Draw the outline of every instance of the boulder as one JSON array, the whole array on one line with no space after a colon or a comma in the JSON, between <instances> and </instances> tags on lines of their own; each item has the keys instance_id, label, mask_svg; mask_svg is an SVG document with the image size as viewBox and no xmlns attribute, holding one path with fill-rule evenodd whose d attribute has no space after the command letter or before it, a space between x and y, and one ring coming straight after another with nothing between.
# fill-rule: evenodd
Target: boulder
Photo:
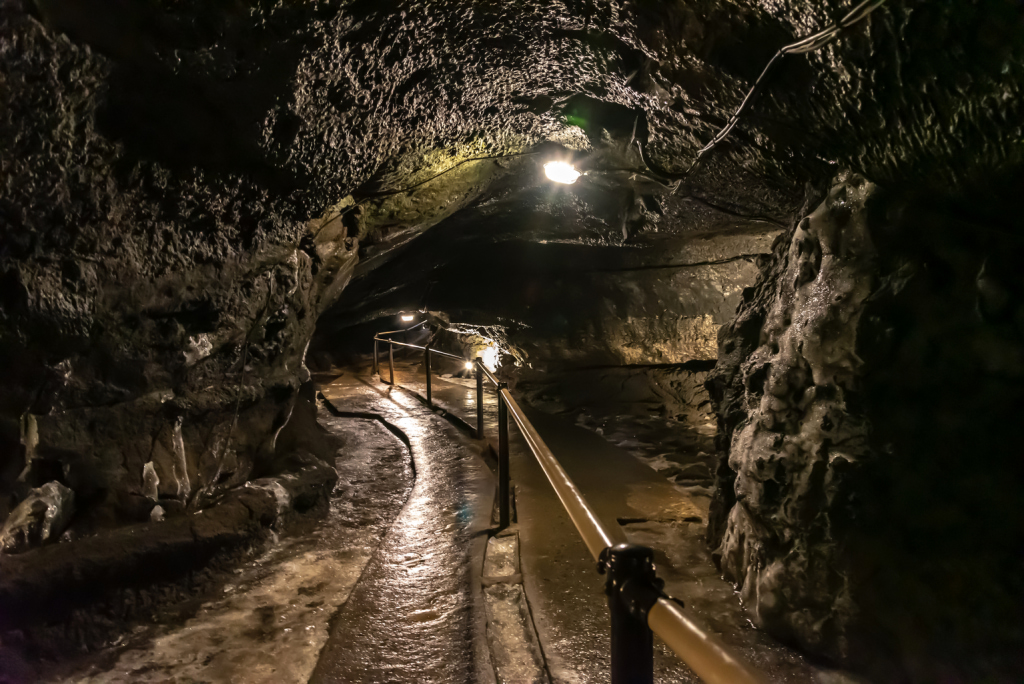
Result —
<instances>
[{"instance_id":1,"label":"boulder","mask_svg":"<svg viewBox=\"0 0 1024 684\"><path fill-rule=\"evenodd\" d=\"M6 553L18 553L54 540L63 532L68 525L75 511L74 492L58 482L54 481L32 490L27 498L14 509L0 532L0 548Z\"/></svg>"}]
</instances>

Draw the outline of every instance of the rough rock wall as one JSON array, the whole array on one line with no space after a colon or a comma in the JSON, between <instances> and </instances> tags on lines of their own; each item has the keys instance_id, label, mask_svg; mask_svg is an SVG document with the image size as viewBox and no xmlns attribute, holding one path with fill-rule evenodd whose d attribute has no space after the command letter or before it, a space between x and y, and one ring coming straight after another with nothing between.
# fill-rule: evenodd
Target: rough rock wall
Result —
<instances>
[{"instance_id":1,"label":"rough rock wall","mask_svg":"<svg viewBox=\"0 0 1024 684\"><path fill-rule=\"evenodd\" d=\"M867 224L865 204L874 186L856 176L837 183L826 201L800 223L790 237L774 279L760 288L762 321L755 327L745 315L724 330L721 366L712 382L713 397L722 403L721 378L730 380L736 393L725 406L726 416L743 421L726 427L729 441L726 481L720 483L712 529L723 571L741 587L744 599L751 605L760 626L819 650L840 647L851 616L849 579L835 563L836 545L846 532L840 527L850 516L849 473L867 456L864 422L846 411L848 390L852 389L862 364L855 351L857 325L873 283L875 254ZM739 340L729 339L740 330L752 336Z\"/></svg>"},{"instance_id":2,"label":"rough rock wall","mask_svg":"<svg viewBox=\"0 0 1024 684\"><path fill-rule=\"evenodd\" d=\"M1008 231L956 220L951 207L887 196L860 176L841 175L822 204L776 242L774 258L745 296L735 320L721 330L719 363L707 384L718 415L720 461L707 538L725 575L737 584L762 628L817 653L858 664L885 681L977 681L985 676L1020 677L1021 626L1023 600L1019 551L1024 540L1024 517L1018 505L1021 468L1014 426L1024 405L1024 335L1020 279L1007 256L1020 250L1020 239Z\"/></svg>"},{"instance_id":3,"label":"rough rock wall","mask_svg":"<svg viewBox=\"0 0 1024 684\"><path fill-rule=\"evenodd\" d=\"M674 364L716 358L716 331L735 309L742 289L754 281L757 268L752 257L719 264L675 267L633 272L575 275L542 283L542 291L534 296L527 319L541 330L527 331L515 337L534 362L543 365L623 365Z\"/></svg>"},{"instance_id":4,"label":"rough rock wall","mask_svg":"<svg viewBox=\"0 0 1024 684\"><path fill-rule=\"evenodd\" d=\"M545 139L583 150L602 140L633 149L634 133L660 165L678 171L731 113L778 46L829 23L848 3L701 0L695 3L599 2L264 2L5 0L0 6L0 261L4 397L0 432L6 445L0 481L25 493L34 482L73 477L93 499L134 516L147 508L153 480L162 496L201 496L211 481L238 482L257 461L227 446L235 433L263 434L239 448L249 454L266 452L301 372L298 362L318 307L331 298L314 283L348 264L344 236L377 239L387 230L406 239L472 201L513 165L488 159L430 181L472 157L518 153ZM838 164L859 167L887 180L927 169L930 184L945 187L1021 161L1021 39L1019 2L989 0L976 3L890 2L861 30L783 70L756 111L684 190L696 199L767 214L789 205L804 183ZM346 202L351 193L363 201L328 238L308 231L306 221ZM132 431L123 448L113 435ZM17 484L29 454L33 465Z\"/></svg>"},{"instance_id":5,"label":"rough rock wall","mask_svg":"<svg viewBox=\"0 0 1024 684\"><path fill-rule=\"evenodd\" d=\"M0 134L5 146L0 172L3 193L0 205L0 376L5 389L0 405L5 441L0 468L0 515L30 488L55 480L69 485L88 512L75 525L82 532L119 521L147 519L158 498L171 511L205 504L217 490L240 483L272 466L275 435L288 420L296 390L304 378L303 355L320 311L335 298L350 276L357 248L339 221L304 221L281 199L243 177L174 173L159 163L133 161L121 144L100 132L98 123L109 100L112 62L89 47L76 43L7 5L0 26L4 105L0 112Z\"/></svg>"}]
</instances>

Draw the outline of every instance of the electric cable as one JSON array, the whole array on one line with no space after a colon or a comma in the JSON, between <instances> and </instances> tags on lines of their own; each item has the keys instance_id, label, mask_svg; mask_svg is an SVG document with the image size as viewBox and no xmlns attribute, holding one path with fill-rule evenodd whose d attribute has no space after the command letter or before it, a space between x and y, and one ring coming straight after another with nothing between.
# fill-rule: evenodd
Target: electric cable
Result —
<instances>
[{"instance_id":1,"label":"electric cable","mask_svg":"<svg viewBox=\"0 0 1024 684\"><path fill-rule=\"evenodd\" d=\"M714 150L729 134L736 125L742 115L763 90L766 78L773 68L783 56L791 54L805 54L819 49L835 40L842 31L865 19L876 9L884 4L887 0L865 0L850 11L837 23L819 32L779 49L768 63L746 96L727 122L711 141L699 150L696 157L687 170L681 173L670 173L653 164L647 155L644 145L639 140L635 141L645 164L658 175L668 180L682 181L691 174L707 154Z\"/></svg>"}]
</instances>

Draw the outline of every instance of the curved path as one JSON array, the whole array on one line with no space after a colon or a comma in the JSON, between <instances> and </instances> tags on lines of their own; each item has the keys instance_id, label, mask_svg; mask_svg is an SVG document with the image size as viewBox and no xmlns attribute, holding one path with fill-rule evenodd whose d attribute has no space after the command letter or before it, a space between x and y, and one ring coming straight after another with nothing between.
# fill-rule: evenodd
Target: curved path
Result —
<instances>
[{"instance_id":1,"label":"curved path","mask_svg":"<svg viewBox=\"0 0 1024 684\"><path fill-rule=\"evenodd\" d=\"M341 611L334 618L330 635L310 682L432 682L456 684L495 681L487 651L478 562L482 558L494 490L494 479L480 458L478 446L403 390L383 387L347 373L320 390L338 411L374 412L403 431L409 438L416 474L415 485L405 505L374 554Z\"/></svg>"}]
</instances>

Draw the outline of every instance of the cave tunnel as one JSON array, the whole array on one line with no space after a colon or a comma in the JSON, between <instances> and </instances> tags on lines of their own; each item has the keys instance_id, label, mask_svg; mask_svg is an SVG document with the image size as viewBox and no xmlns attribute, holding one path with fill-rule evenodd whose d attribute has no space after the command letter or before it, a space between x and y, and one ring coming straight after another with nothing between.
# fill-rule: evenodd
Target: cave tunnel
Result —
<instances>
[{"instance_id":1,"label":"cave tunnel","mask_svg":"<svg viewBox=\"0 0 1024 684\"><path fill-rule=\"evenodd\" d=\"M0 682L448 683L744 682L1000 684L1024 682L1024 446L1016 429L1024 414L1024 103L1024 5L1018 0L927 2L920 0L436 0L2 0L0 21Z\"/></svg>"}]
</instances>

